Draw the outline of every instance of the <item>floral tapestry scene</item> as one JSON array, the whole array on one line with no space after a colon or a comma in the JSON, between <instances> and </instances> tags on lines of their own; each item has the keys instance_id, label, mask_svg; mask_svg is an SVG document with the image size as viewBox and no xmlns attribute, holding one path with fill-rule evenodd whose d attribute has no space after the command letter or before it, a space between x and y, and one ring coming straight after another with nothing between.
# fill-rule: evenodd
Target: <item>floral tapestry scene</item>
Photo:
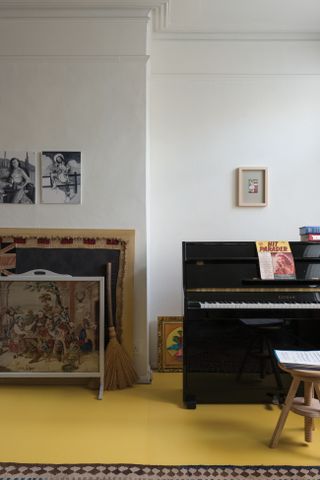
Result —
<instances>
[{"instance_id":1,"label":"floral tapestry scene","mask_svg":"<svg viewBox=\"0 0 320 480\"><path fill-rule=\"evenodd\" d=\"M97 372L99 368L99 282L95 280L71 281L11 281L1 280L0 285L0 373L9 372Z\"/></svg>"}]
</instances>

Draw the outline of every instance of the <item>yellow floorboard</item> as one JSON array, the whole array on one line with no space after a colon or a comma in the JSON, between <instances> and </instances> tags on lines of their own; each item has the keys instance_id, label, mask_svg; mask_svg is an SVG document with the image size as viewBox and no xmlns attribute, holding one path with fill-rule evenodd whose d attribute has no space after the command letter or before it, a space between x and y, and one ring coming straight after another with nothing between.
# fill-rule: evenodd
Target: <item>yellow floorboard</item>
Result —
<instances>
[{"instance_id":1,"label":"yellow floorboard","mask_svg":"<svg viewBox=\"0 0 320 480\"><path fill-rule=\"evenodd\" d=\"M275 405L269 408L263 405L199 405L196 410L188 410L183 407L181 399L182 379L181 374L171 374L155 373L152 385L139 385L122 391L106 392L102 401L96 400L95 392L79 386L0 385L1 436L0 441L0 461L67 463L114 463L173 464L259 464L320 465L320 424L312 444L305 444L303 434L303 418L290 412L289 417L277 449L269 450L268 445L280 411Z\"/></svg>"}]
</instances>

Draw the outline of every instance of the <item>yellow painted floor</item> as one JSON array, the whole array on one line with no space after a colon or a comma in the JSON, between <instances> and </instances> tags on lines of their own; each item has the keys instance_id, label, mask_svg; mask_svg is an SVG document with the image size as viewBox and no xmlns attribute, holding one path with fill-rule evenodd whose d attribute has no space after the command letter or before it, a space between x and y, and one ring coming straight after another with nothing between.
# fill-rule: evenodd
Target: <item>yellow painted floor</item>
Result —
<instances>
[{"instance_id":1,"label":"yellow painted floor","mask_svg":"<svg viewBox=\"0 0 320 480\"><path fill-rule=\"evenodd\" d=\"M0 439L0 462L99 463L188 464L261 464L320 465L320 425L314 436L313 444L305 444L303 434L303 418L290 412L289 417L277 449L269 449L268 444L280 411L278 407L273 406L269 409L262 405L198 405L197 410L186 410L182 404L182 376L178 373L155 373L152 385L139 385L122 391L106 392L102 401L97 401L95 392L81 386L0 385L1 434Z\"/></svg>"}]
</instances>

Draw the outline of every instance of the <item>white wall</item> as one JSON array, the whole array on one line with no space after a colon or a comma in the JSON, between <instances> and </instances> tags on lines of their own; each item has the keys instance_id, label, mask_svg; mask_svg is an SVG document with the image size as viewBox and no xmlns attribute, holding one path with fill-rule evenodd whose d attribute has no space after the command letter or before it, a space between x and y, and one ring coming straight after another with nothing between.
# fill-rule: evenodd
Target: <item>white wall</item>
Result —
<instances>
[{"instance_id":1,"label":"white wall","mask_svg":"<svg viewBox=\"0 0 320 480\"><path fill-rule=\"evenodd\" d=\"M149 270L150 274L149 305L151 360L152 366L157 364L157 316L178 315L183 314L181 242L191 240L239 240L276 239L298 240L298 226L319 223L318 189L320 174L320 138L318 132L320 121L320 42L314 41L244 40L220 39L184 36L159 34L154 41L152 52L150 197L150 247ZM240 208L236 206L236 172L237 166L268 166L270 176L269 205L264 208Z\"/></svg>"},{"instance_id":2,"label":"white wall","mask_svg":"<svg viewBox=\"0 0 320 480\"><path fill-rule=\"evenodd\" d=\"M56 10L52 16L33 17L33 11L27 15L18 13L11 18L0 18L0 140L1 150L80 150L82 154L82 205L4 205L0 211L0 227L23 227L135 229L136 237L134 298L135 302L135 319L134 332L136 349L135 364L142 380L148 380L148 365L146 313L146 216L145 212L146 114L146 35L148 19L146 14L141 11L141 18L121 18L112 9L113 18L102 17L80 18L78 12L59 19Z\"/></svg>"}]
</instances>

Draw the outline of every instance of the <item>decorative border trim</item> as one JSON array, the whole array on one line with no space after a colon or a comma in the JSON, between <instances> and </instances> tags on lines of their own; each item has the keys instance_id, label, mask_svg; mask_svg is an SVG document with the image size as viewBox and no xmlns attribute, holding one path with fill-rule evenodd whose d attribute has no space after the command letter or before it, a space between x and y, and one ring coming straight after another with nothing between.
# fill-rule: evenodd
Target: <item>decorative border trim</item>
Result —
<instances>
[{"instance_id":1,"label":"decorative border trim","mask_svg":"<svg viewBox=\"0 0 320 480\"><path fill-rule=\"evenodd\" d=\"M7 462L0 464L0 479L15 479L24 480L31 479L44 479L67 480L69 476L73 480L86 480L90 479L101 480L152 480L190 480L190 478L212 480L247 480L251 478L258 480L304 480L319 479L320 471L320 466L273 466L263 465L259 466L245 465L241 466L219 465L214 466L198 465L165 466L133 464L77 464L73 465L63 464L24 464Z\"/></svg>"}]
</instances>

